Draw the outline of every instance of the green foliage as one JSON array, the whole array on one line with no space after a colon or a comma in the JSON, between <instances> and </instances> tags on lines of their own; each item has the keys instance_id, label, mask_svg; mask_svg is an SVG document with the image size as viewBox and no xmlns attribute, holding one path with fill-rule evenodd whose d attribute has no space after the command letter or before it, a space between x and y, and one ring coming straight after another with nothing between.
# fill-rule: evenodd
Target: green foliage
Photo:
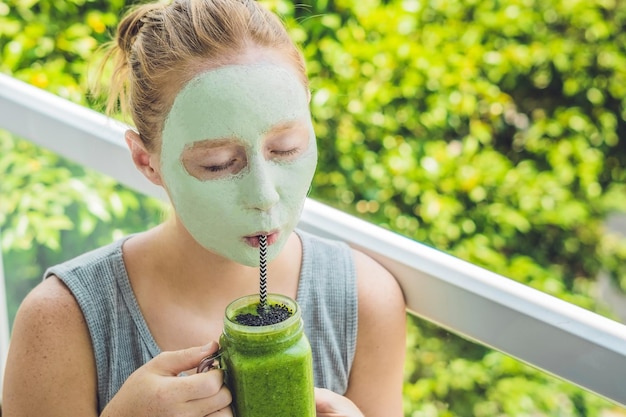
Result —
<instances>
[{"instance_id":1,"label":"green foliage","mask_svg":"<svg viewBox=\"0 0 626 417\"><path fill-rule=\"evenodd\" d=\"M602 228L607 214L626 210L626 142L620 140L626 133L626 2L622 0L328 0L294 2L266 0L282 16L307 57L311 79L312 106L321 157L312 196L331 205L573 303L609 316L613 313L594 299L595 277L606 270L626 290L626 242ZM4 133L0 137L0 170L6 174L0 184L0 221L11 300L15 303L40 275L44 267L128 232L148 227L159 220L162 205ZM410 319L405 390L406 416L449 416L600 416L608 410L624 414L603 400L489 349L472 343L415 318ZM81 104L94 105L85 92L88 63L97 46L108 40L125 2L120 1L0 0L0 70Z\"/></svg>"},{"instance_id":2,"label":"green foliage","mask_svg":"<svg viewBox=\"0 0 626 417\"><path fill-rule=\"evenodd\" d=\"M110 32L117 22L119 13L124 5L124 0L103 1L87 0L9 0L0 2L0 49L2 56L0 63L0 70L67 99L83 104L87 103L85 91L87 69L95 49L101 44L110 39Z\"/></svg>"},{"instance_id":3,"label":"green foliage","mask_svg":"<svg viewBox=\"0 0 626 417\"><path fill-rule=\"evenodd\" d=\"M53 265L85 251L108 243L114 238L155 225L161 219L163 208L161 203L124 188L111 179L65 160L50 152L0 131L0 172L5 173L0 182L0 232L7 283L9 313L12 318L23 297L41 278L46 267ZM116 24L123 1L16 0L12 1L0 1L0 70L72 101L86 105L89 101L86 94L87 72L91 57L99 45L108 40L108 31Z\"/></svg>"},{"instance_id":4,"label":"green foliage","mask_svg":"<svg viewBox=\"0 0 626 417\"><path fill-rule=\"evenodd\" d=\"M593 297L594 280L600 270L609 270L617 281L625 282L624 242L603 230L606 214L626 209L625 145L619 139L626 131L626 39L623 32L626 21L626 3L609 1L530 0L359 1L337 0L284 10L296 38L302 40L312 80L312 106L320 148L320 166L315 181L312 197L576 304L611 315ZM497 353L455 337L415 319L410 333L405 390L407 415L424 416L592 416L608 406L592 396ZM505 369L493 367L494 362L514 364Z\"/></svg>"},{"instance_id":5,"label":"green foliage","mask_svg":"<svg viewBox=\"0 0 626 417\"><path fill-rule=\"evenodd\" d=\"M614 257L617 253L594 253L602 240L601 222L608 211L625 208L623 159L626 149L617 139L625 131L626 73L623 30L626 18L625 2L511 1L376 2L336 1L333 12L303 9L312 15L322 12L323 16L300 21L313 82L312 102L320 143L322 168L316 179L315 196L401 233L540 288L543 284L517 272L518 257L533 258L540 269L559 264L558 278L572 291L578 278L595 277L604 257Z\"/></svg>"},{"instance_id":6,"label":"green foliage","mask_svg":"<svg viewBox=\"0 0 626 417\"><path fill-rule=\"evenodd\" d=\"M0 183L0 244L4 252L3 260L6 273L8 292L7 297L10 316L14 315L23 297L41 278L46 267L56 264L85 251L108 243L113 239L154 225L160 220L163 209L162 203L140 195L121 186L113 180L62 159L50 152L37 147L31 143L13 138L5 132L0 131L0 171L7 173Z\"/></svg>"}]
</instances>

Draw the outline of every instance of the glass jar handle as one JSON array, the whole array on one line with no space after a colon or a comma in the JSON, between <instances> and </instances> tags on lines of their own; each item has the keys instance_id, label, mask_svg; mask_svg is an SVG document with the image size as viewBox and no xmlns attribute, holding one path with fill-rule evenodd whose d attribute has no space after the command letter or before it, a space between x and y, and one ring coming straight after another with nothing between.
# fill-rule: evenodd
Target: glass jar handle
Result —
<instances>
[{"instance_id":1,"label":"glass jar handle","mask_svg":"<svg viewBox=\"0 0 626 417\"><path fill-rule=\"evenodd\" d=\"M221 365L220 360L222 352L221 349L217 351L206 357L201 360L197 368L197 373L207 372L213 369L220 369Z\"/></svg>"}]
</instances>

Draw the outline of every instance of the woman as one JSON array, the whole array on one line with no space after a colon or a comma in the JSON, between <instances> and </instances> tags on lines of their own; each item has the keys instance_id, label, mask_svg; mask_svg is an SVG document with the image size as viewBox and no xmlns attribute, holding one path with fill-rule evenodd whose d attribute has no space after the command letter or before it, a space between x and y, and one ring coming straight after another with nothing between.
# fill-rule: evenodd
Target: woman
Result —
<instances>
[{"instance_id":1,"label":"woman","mask_svg":"<svg viewBox=\"0 0 626 417\"><path fill-rule=\"evenodd\" d=\"M230 301L258 291L259 235L267 236L269 289L298 300L313 351L317 416L402 416L405 310L402 295L393 277L372 259L338 242L326 241L295 229L316 167L316 145L308 105L310 95L303 59L278 19L255 2L243 0L181 0L172 4L154 3L135 8L122 19L110 57L116 63L109 108L114 108L118 98L130 113L136 127L125 134L134 164L150 181L165 188L174 208L172 216L158 227L124 239L47 270L44 281L26 297L16 317L5 378L4 411L7 416L232 416L231 397L220 370L182 377L177 376L196 367L202 358L217 350L225 307Z\"/></svg>"}]
</instances>

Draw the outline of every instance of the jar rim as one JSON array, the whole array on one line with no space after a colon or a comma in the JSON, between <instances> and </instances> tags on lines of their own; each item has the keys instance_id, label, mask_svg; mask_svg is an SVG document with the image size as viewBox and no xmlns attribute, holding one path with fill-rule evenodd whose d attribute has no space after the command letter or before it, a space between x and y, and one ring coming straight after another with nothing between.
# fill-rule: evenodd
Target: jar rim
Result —
<instances>
[{"instance_id":1,"label":"jar rim","mask_svg":"<svg viewBox=\"0 0 626 417\"><path fill-rule=\"evenodd\" d=\"M292 298L283 294L273 293L267 294L267 302L274 304L285 304L292 312L291 316L284 320L274 324L259 326L253 326L238 323L235 319L235 313L242 308L251 304L260 302L260 298L259 294L252 294L240 297L232 301L226 308L224 318L225 326L235 331L256 334L269 334L281 331L287 327L291 326L295 322L301 320L301 315L298 303Z\"/></svg>"}]
</instances>

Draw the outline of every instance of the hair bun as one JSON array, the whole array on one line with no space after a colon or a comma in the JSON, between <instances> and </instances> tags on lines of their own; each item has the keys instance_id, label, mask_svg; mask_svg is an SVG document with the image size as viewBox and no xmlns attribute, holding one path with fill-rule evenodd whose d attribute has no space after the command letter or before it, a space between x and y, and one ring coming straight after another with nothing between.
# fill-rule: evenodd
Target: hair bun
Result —
<instances>
[{"instance_id":1,"label":"hair bun","mask_svg":"<svg viewBox=\"0 0 626 417\"><path fill-rule=\"evenodd\" d=\"M133 45L142 28L146 23L151 22L160 21L155 12L168 6L166 4L158 3L139 5L133 9L123 18L118 27L117 36L117 46L127 55L130 53Z\"/></svg>"}]
</instances>

